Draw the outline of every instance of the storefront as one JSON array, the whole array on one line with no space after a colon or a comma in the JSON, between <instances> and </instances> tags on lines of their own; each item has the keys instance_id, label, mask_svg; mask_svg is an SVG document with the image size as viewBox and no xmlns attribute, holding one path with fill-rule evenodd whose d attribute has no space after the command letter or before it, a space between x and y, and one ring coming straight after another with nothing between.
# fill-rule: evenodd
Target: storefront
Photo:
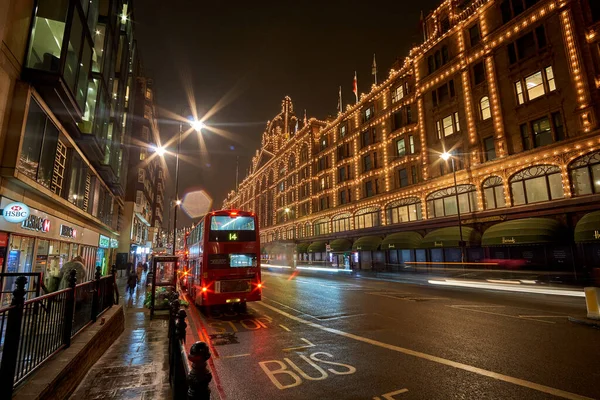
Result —
<instances>
[{"instance_id":1,"label":"storefront","mask_svg":"<svg viewBox=\"0 0 600 400\"><path fill-rule=\"evenodd\" d=\"M457 227L448 227L435 230L427 234L423 239L421 243L421 248L428 249L429 255L429 261L434 264L456 263L460 263L462 258L461 249L461 239L465 249L466 262L480 262L483 258L483 251L480 246L481 240L481 236L478 231L470 227L462 226L461 228ZM417 261L419 261L417 253Z\"/></svg>"},{"instance_id":2,"label":"storefront","mask_svg":"<svg viewBox=\"0 0 600 400\"><path fill-rule=\"evenodd\" d=\"M98 233L92 230L48 214L7 198L1 198L0 203L0 208L2 212L0 219L0 256L2 256L2 272L24 273L41 272L44 276L44 284L49 291L57 290L62 267L67 262L77 255L82 255L86 266L87 278L93 277L94 260L89 256L95 252L99 237ZM2 284L4 292L11 292L14 282L14 278L7 278ZM1 303L4 304L10 296L4 296Z\"/></svg>"},{"instance_id":3,"label":"storefront","mask_svg":"<svg viewBox=\"0 0 600 400\"><path fill-rule=\"evenodd\" d=\"M377 269L385 267L385 256L383 251L378 251L380 245L383 240L377 236L364 236L355 240L352 246L352 250L357 253L358 259L356 262L358 265L358 269Z\"/></svg>"},{"instance_id":4,"label":"storefront","mask_svg":"<svg viewBox=\"0 0 600 400\"><path fill-rule=\"evenodd\" d=\"M381 247L382 250L386 251L388 263L392 269L397 269L406 270L407 266L414 266L413 262L417 261L417 255L423 238L418 232L398 232L387 235L382 242Z\"/></svg>"}]
</instances>

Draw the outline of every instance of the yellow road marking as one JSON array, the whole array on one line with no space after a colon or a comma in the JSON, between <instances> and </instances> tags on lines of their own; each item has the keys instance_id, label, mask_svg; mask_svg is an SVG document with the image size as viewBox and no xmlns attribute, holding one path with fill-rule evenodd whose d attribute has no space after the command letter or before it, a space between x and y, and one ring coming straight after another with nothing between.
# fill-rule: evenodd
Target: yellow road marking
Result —
<instances>
[{"instance_id":1,"label":"yellow road marking","mask_svg":"<svg viewBox=\"0 0 600 400\"><path fill-rule=\"evenodd\" d=\"M285 326L281 324L279 324L280 327L288 332L292 331L291 330Z\"/></svg>"},{"instance_id":2,"label":"yellow road marking","mask_svg":"<svg viewBox=\"0 0 600 400\"><path fill-rule=\"evenodd\" d=\"M295 316L268 304L262 302L258 305L265 307L297 322L331 333L383 348L430 361L449 366L501 381L560 397L573 400L591 400L591 398L555 388L487 370L466 364L450 360L413 350L389 344L336 329L330 328Z\"/></svg>"}]
</instances>

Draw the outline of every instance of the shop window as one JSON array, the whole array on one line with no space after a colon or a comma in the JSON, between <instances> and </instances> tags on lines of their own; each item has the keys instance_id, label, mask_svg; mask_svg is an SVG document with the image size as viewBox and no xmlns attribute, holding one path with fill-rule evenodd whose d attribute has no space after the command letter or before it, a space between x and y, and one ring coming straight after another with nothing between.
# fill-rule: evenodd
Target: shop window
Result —
<instances>
[{"instance_id":1,"label":"shop window","mask_svg":"<svg viewBox=\"0 0 600 400\"><path fill-rule=\"evenodd\" d=\"M460 206L460 213L466 213L473 212L478 210L476 194L476 189L474 185L458 185L458 188L452 187L436 191L427 196L427 208L428 216L432 218L447 216L452 215L456 215ZM458 193L458 207L457 204L456 193Z\"/></svg>"},{"instance_id":2,"label":"shop window","mask_svg":"<svg viewBox=\"0 0 600 400\"><path fill-rule=\"evenodd\" d=\"M420 199L416 197L409 198L403 199L390 203L386 208L386 212L387 222L393 224L412 221L422 220L422 212Z\"/></svg>"},{"instance_id":3,"label":"shop window","mask_svg":"<svg viewBox=\"0 0 600 400\"><path fill-rule=\"evenodd\" d=\"M333 230L334 233L341 232L349 231L351 228L351 214L347 213L335 216L332 220Z\"/></svg>"},{"instance_id":4,"label":"shop window","mask_svg":"<svg viewBox=\"0 0 600 400\"><path fill-rule=\"evenodd\" d=\"M375 207L368 208L364 208L356 212L354 218L355 229L361 229L375 227L380 226L380 209Z\"/></svg>"},{"instance_id":5,"label":"shop window","mask_svg":"<svg viewBox=\"0 0 600 400\"><path fill-rule=\"evenodd\" d=\"M513 205L522 205L563 198L564 194L562 183L562 178L559 167L551 165L538 165L520 171L510 179L510 185Z\"/></svg>"},{"instance_id":6,"label":"shop window","mask_svg":"<svg viewBox=\"0 0 600 400\"><path fill-rule=\"evenodd\" d=\"M325 218L326 219L321 219L314 222L313 227L313 231L315 236L324 235L329 234L329 220Z\"/></svg>"},{"instance_id":7,"label":"shop window","mask_svg":"<svg viewBox=\"0 0 600 400\"><path fill-rule=\"evenodd\" d=\"M32 272L34 247L35 238L16 235L12 234L10 238L8 249L7 248L8 253L4 272L9 273L27 273ZM2 293L0 293L2 306L6 306L10 305L12 298L12 293L17 277L6 277L3 281Z\"/></svg>"},{"instance_id":8,"label":"shop window","mask_svg":"<svg viewBox=\"0 0 600 400\"><path fill-rule=\"evenodd\" d=\"M579 196L600 193L600 152L593 152L577 159L569 165L569 173L574 196Z\"/></svg>"},{"instance_id":9,"label":"shop window","mask_svg":"<svg viewBox=\"0 0 600 400\"><path fill-rule=\"evenodd\" d=\"M492 209L501 208L505 207L505 195L503 183L501 178L497 176L493 176L486 179L483 184L484 209L487 210Z\"/></svg>"}]
</instances>

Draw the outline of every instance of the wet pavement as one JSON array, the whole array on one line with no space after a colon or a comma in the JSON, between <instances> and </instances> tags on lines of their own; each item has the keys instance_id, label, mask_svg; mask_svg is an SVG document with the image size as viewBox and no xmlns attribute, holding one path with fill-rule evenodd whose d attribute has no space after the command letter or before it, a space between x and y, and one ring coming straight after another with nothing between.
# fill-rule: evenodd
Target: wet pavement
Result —
<instances>
[{"instance_id":1,"label":"wet pavement","mask_svg":"<svg viewBox=\"0 0 600 400\"><path fill-rule=\"evenodd\" d=\"M118 278L120 298L120 304L124 304L125 318L125 330L119 338L90 370L70 399L88 400L101 399L124 399L131 400L168 399L172 397L169 381L168 338L168 319L155 319L151 321L149 317L149 311L143 307L145 292L145 276L132 296L125 291L125 278Z\"/></svg>"}]
</instances>

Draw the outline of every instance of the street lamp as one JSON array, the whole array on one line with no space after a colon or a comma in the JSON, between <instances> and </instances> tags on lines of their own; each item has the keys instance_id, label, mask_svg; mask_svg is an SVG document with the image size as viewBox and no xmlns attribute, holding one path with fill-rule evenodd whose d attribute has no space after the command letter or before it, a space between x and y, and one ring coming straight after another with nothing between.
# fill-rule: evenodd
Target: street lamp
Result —
<instances>
[{"instance_id":1,"label":"street lamp","mask_svg":"<svg viewBox=\"0 0 600 400\"><path fill-rule=\"evenodd\" d=\"M179 198L178 191L179 193L179 160L181 140L181 136L183 132L184 123L180 121L175 157L176 155L175 176L175 203L173 225L173 255L176 255L176 244L177 242L176 237L177 215L177 211L182 202ZM189 126L197 132L200 133L206 126L203 121L194 119L188 121ZM155 151L158 156L163 157L167 151L164 146L155 147Z\"/></svg>"},{"instance_id":2,"label":"street lamp","mask_svg":"<svg viewBox=\"0 0 600 400\"><path fill-rule=\"evenodd\" d=\"M460 240L459 244L461 253L461 262L464 263L465 259L465 243L463 239L461 220L460 213L460 208L458 192L455 164L455 159L451 153L444 151L440 156L441 159L447 162L450 158L451 162L453 175L455 195L457 211L459 232Z\"/></svg>"}]
</instances>

